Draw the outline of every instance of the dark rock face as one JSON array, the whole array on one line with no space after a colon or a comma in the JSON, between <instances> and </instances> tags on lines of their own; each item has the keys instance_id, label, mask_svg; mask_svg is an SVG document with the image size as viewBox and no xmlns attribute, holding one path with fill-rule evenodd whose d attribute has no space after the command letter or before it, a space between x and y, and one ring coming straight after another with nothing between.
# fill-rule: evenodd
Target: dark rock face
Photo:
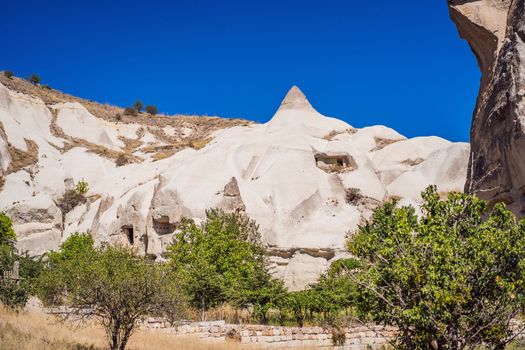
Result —
<instances>
[{"instance_id":1,"label":"dark rock face","mask_svg":"<svg viewBox=\"0 0 525 350\"><path fill-rule=\"evenodd\" d=\"M499 201L506 202L517 215L525 215L525 103L524 99L525 91L525 0L479 0L475 1L457 0L449 0L450 14L457 26L461 36L466 39L477 57L482 74L480 89L471 127L471 151L465 191L494 202Z\"/></svg>"}]
</instances>

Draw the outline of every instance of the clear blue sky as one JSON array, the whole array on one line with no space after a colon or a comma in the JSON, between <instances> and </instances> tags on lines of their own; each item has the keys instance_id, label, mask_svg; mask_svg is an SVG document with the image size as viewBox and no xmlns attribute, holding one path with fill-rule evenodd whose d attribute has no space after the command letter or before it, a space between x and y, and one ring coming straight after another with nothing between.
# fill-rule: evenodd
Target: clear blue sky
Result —
<instances>
[{"instance_id":1,"label":"clear blue sky","mask_svg":"<svg viewBox=\"0 0 525 350\"><path fill-rule=\"evenodd\" d=\"M316 109L325 115L336 116L357 127L376 124L387 125L408 136L437 135L456 141L468 141L471 117L479 84L479 72L473 55L465 42L459 39L456 28L449 18L445 0L365 1L254 0L224 1L217 0L129 1L27 1L2 1L0 69L11 69L20 77L37 72L46 84L69 93L94 100L125 106L137 99L157 105L161 112L217 115L227 117L241 117L263 122L271 117L288 89L295 84L303 90Z\"/></svg>"}]
</instances>

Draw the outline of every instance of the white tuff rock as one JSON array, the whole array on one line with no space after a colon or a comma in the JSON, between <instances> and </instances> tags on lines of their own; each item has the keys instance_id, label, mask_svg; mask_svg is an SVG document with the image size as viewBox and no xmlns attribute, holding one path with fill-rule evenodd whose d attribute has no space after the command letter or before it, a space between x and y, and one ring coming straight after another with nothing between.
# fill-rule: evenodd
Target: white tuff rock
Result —
<instances>
[{"instance_id":1,"label":"white tuff rock","mask_svg":"<svg viewBox=\"0 0 525 350\"><path fill-rule=\"evenodd\" d=\"M89 230L97 241L126 242L135 246L143 253L160 256L170 242L182 216L202 220L206 209L213 207L244 212L259 223L264 242L271 250L274 274L284 279L290 288L299 289L312 282L328 267L331 261L345 255L345 236L369 215L373 206L392 196L403 198L403 203L418 203L420 191L430 184L436 184L441 191L461 191L464 185L469 147L466 143L453 143L437 137L406 138L390 128L378 125L357 130L339 119L325 117L316 111L297 87L292 88L269 123L226 128L215 132L212 141L199 150L187 148L157 162L147 157L141 162L120 166L80 144L71 148L62 148L66 141L52 129L52 113L64 134L116 151L124 149L121 136L129 138L141 125L111 123L93 116L79 102L47 106L40 100L10 90L0 84L0 118L5 134L0 134L0 163L4 172L9 168L8 145L27 152L27 141L34 141L38 148L37 161L5 176L0 196L0 209L12 213L16 232L22 233L18 248L39 254L48 249L54 249L73 232ZM90 185L89 200L61 216L54 204L64 193L66 184L84 178ZM138 137L162 144L154 135L147 132ZM185 130L169 131L183 134Z\"/></svg>"}]
</instances>

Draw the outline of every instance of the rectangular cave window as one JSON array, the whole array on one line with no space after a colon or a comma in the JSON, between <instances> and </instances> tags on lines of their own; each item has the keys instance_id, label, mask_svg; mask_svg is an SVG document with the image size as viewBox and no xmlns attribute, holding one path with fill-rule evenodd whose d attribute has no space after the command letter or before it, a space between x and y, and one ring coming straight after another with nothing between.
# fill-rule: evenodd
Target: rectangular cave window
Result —
<instances>
[{"instance_id":1,"label":"rectangular cave window","mask_svg":"<svg viewBox=\"0 0 525 350\"><path fill-rule=\"evenodd\" d=\"M169 218L168 216L163 216L157 219L153 219L153 228L155 232L159 235L162 235L171 234L175 231L176 227L176 225L172 223L170 223Z\"/></svg>"},{"instance_id":2,"label":"rectangular cave window","mask_svg":"<svg viewBox=\"0 0 525 350\"><path fill-rule=\"evenodd\" d=\"M356 169L357 165L354 160L350 155L345 153L337 154L316 153L314 156L316 166L326 172L330 172L351 171Z\"/></svg>"},{"instance_id":3,"label":"rectangular cave window","mask_svg":"<svg viewBox=\"0 0 525 350\"><path fill-rule=\"evenodd\" d=\"M125 236L127 239L129 244L132 245L134 244L134 231L133 226L129 225L127 225L122 227L122 231Z\"/></svg>"}]
</instances>

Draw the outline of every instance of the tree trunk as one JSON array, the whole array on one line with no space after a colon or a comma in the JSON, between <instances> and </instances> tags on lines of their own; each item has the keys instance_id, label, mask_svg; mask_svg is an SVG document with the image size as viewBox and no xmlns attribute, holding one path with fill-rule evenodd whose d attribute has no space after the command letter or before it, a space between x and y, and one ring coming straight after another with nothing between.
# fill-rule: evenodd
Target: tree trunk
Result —
<instances>
[{"instance_id":1,"label":"tree trunk","mask_svg":"<svg viewBox=\"0 0 525 350\"><path fill-rule=\"evenodd\" d=\"M131 334L132 326L131 326L127 328L126 329L122 337L120 343L118 350L125 350L128 341Z\"/></svg>"},{"instance_id":2,"label":"tree trunk","mask_svg":"<svg viewBox=\"0 0 525 350\"><path fill-rule=\"evenodd\" d=\"M111 316L111 319L109 327L107 329L107 333L110 337L110 350L119 350L120 338L120 324L121 324L120 320L116 317Z\"/></svg>"},{"instance_id":3,"label":"tree trunk","mask_svg":"<svg viewBox=\"0 0 525 350\"><path fill-rule=\"evenodd\" d=\"M111 332L111 340L110 349L113 350L119 350L119 332L117 327L115 326L114 326Z\"/></svg>"}]
</instances>

